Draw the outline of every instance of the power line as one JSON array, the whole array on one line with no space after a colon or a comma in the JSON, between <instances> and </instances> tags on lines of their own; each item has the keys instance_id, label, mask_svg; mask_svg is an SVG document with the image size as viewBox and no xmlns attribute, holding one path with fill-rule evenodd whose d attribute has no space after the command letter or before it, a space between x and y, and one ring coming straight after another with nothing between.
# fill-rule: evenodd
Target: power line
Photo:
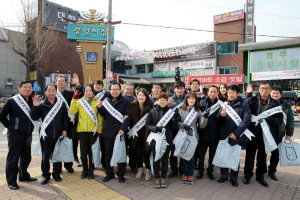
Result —
<instances>
[{"instance_id":1,"label":"power line","mask_svg":"<svg viewBox=\"0 0 300 200\"><path fill-rule=\"evenodd\" d=\"M260 18L256 17L258 19L272 24L286 28L293 30L300 31L299 29L296 29L284 26L271 22Z\"/></svg>"}]
</instances>

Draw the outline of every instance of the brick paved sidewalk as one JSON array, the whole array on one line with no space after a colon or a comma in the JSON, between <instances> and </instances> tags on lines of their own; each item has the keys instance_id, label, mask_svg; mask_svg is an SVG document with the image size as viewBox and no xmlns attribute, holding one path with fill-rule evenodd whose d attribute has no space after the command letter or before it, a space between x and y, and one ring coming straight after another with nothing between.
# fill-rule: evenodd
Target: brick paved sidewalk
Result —
<instances>
[{"instance_id":1,"label":"brick paved sidewalk","mask_svg":"<svg viewBox=\"0 0 300 200\"><path fill-rule=\"evenodd\" d=\"M80 191L76 194L71 195L66 192L68 187L74 187L74 183L67 180L80 176L80 172L82 168L75 167L75 174L70 174L64 171L62 174L63 181L59 184L52 180L50 184L42 186L40 183L41 179L40 170L40 157L33 157L29 170L33 176L38 178L38 182L23 183L19 183L20 189L16 191L11 190L7 187L5 177L5 168L6 152L0 152L0 199L76 199L76 197L79 199L119 199L127 197L131 199L183 199L187 200L198 199L214 199L218 200L233 199L262 199L260 200L270 199L274 200L279 199L300 199L300 167L278 167L277 175L280 181L273 181L267 174L265 178L270 187L267 188L262 186L252 178L250 185L244 185L242 181L243 177L243 173L245 152L242 151L240 171L238 182L240 186L236 188L231 185L230 181L221 184L216 181L220 176L219 168L217 166L214 173L216 180L212 181L205 174L202 180L196 179L197 170L194 173L194 185L183 185L179 175L171 179L167 179L168 185L166 189L153 189L154 179L145 182L144 176L140 179L136 179L134 174L127 168L125 175L126 181L123 185L118 182L118 178L113 179L106 183L102 183L102 179L106 176L104 170L99 166L95 171L95 179L103 188L112 189L112 195L107 195L103 189L95 188L96 182L91 182L92 185L85 187L91 192L82 192Z\"/></svg>"}]
</instances>

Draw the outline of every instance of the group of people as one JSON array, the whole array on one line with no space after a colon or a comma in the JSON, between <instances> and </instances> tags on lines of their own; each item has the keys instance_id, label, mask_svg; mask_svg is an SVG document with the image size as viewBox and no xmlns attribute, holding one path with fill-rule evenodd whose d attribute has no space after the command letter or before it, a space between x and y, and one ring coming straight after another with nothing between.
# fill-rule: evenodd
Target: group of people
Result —
<instances>
[{"instance_id":1,"label":"group of people","mask_svg":"<svg viewBox=\"0 0 300 200\"><path fill-rule=\"evenodd\" d=\"M36 96L32 98L32 82L24 81L19 84L19 94L8 100L0 112L0 120L7 129L8 151L6 166L6 179L10 189L18 189L17 176L19 172L19 181L36 181L27 171L31 158L31 151L32 133L34 129L39 132L42 155L41 167L42 171L42 179L41 184L47 184L51 176L49 159L54 150L55 144L62 135L73 140L73 152L76 165L81 165L77 154L79 141L81 163L83 168L81 178L94 179L94 170L92 146L99 139L101 146L101 164L107 173L102 182L106 182L115 177L114 169L110 164L113 154L116 136L120 135L125 137L130 169L138 179L144 176L146 181L150 180L154 174L154 188L167 188L166 177L170 178L182 173L182 184L193 184L194 170L198 170L197 179L202 179L205 171L204 165L207 149L209 156L206 172L210 180L215 180L213 160L220 140L228 139L228 143L233 146L238 144L246 153L243 184L249 184L253 175L255 156L257 159L256 180L264 186L269 186L263 176L267 173L274 180L278 180L275 174L279 159L279 153L277 148L272 153L269 168L267 165L262 126L250 119L252 115L257 116L278 106L282 106L282 112L271 112L264 118L277 145L281 142L284 136L289 140L294 131L293 112L289 103L281 98L282 89L278 87L272 87L269 82L261 82L259 86L259 95L252 96L252 85L247 86L246 103L240 95L240 88L237 84L229 86L225 83L221 83L218 87L213 85L208 88L207 97L201 93L199 80L195 79L190 82L190 91L185 91L185 84L180 79L176 79L174 85L174 95L170 96L163 92L160 84L153 84L150 95L146 89L140 87L135 92L133 83L125 83L123 96L121 92L121 85L112 79L112 73L108 71L107 76L110 80L109 91L103 91L103 82L95 79L92 84L86 84L83 89L79 83L78 75L74 74L72 80L76 85L76 91L64 89L67 83L65 76L57 76L55 84L48 84L45 89L45 99L42 103ZM190 154L186 157L180 157L174 156L183 134L187 134L196 145ZM217 182L222 183L230 179L232 186L238 187L237 179L239 172L239 166L237 171L226 168L220 168L221 176ZM62 162L57 162L53 164L52 176L55 181L61 181ZM124 177L127 163L118 163L117 175L120 183L126 182ZM158 136L164 133L166 148L161 151L158 147ZM64 163L64 168L70 173L74 172L73 163ZM255 137L250 137L243 133L248 129ZM169 162L170 160L171 172L167 175ZM36 122L41 119L40 127ZM287 119L284 123L284 114ZM240 120L237 124L236 117Z\"/></svg>"}]
</instances>

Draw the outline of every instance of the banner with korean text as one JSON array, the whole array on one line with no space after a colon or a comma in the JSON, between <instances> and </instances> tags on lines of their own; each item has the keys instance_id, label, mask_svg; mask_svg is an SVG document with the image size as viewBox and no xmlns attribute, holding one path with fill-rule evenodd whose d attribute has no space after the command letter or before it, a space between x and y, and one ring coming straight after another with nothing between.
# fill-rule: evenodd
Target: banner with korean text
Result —
<instances>
[{"instance_id":1,"label":"banner with korean text","mask_svg":"<svg viewBox=\"0 0 300 200\"><path fill-rule=\"evenodd\" d=\"M244 75L242 74L219 74L221 75L216 75L198 76L185 76L184 78L184 82L187 87L189 85L191 80L195 79L199 80L201 85L204 84L211 84L209 85L216 84L224 83L231 84L243 84L244 82Z\"/></svg>"}]
</instances>

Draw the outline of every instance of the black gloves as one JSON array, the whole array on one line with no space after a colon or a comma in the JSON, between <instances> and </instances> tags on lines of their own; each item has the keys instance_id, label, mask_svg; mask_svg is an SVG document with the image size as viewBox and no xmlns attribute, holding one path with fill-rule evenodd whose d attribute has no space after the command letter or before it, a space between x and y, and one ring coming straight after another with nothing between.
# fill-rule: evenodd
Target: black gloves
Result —
<instances>
[{"instance_id":1,"label":"black gloves","mask_svg":"<svg viewBox=\"0 0 300 200\"><path fill-rule=\"evenodd\" d=\"M238 144L237 140L234 140L230 138L228 138L228 143L232 146L236 145L237 144Z\"/></svg>"},{"instance_id":2,"label":"black gloves","mask_svg":"<svg viewBox=\"0 0 300 200\"><path fill-rule=\"evenodd\" d=\"M161 126L156 126L156 132L162 132L162 129L165 127Z\"/></svg>"},{"instance_id":3,"label":"black gloves","mask_svg":"<svg viewBox=\"0 0 300 200\"><path fill-rule=\"evenodd\" d=\"M208 118L209 114L210 114L209 110L205 110L207 111L204 111L203 116L204 118Z\"/></svg>"},{"instance_id":4,"label":"black gloves","mask_svg":"<svg viewBox=\"0 0 300 200\"><path fill-rule=\"evenodd\" d=\"M193 135L193 131L192 127L186 124L183 124L183 129L186 131L187 135L192 136Z\"/></svg>"},{"instance_id":5,"label":"black gloves","mask_svg":"<svg viewBox=\"0 0 300 200\"><path fill-rule=\"evenodd\" d=\"M177 108L176 107L175 112L173 116L173 118L177 120L179 118L179 114L178 111L179 113L179 108Z\"/></svg>"}]
</instances>

